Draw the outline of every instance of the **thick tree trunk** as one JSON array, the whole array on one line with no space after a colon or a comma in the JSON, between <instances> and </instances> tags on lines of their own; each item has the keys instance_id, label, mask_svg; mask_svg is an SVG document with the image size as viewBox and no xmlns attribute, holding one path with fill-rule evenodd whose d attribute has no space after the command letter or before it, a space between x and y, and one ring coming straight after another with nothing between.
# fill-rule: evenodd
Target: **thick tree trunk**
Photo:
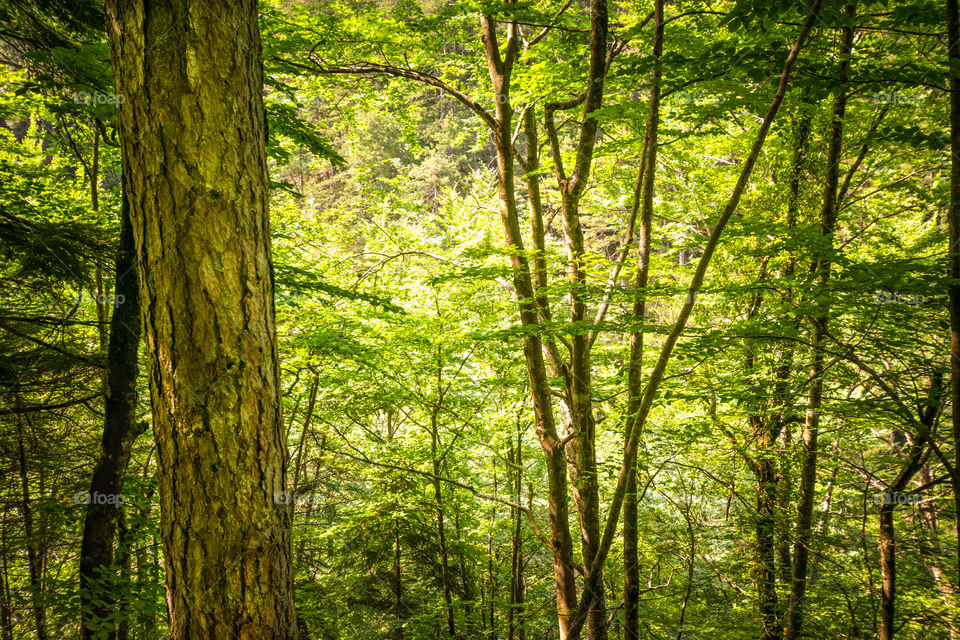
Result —
<instances>
[{"instance_id":1,"label":"thick tree trunk","mask_svg":"<svg viewBox=\"0 0 960 640\"><path fill-rule=\"evenodd\" d=\"M792 582L787 615L786 639L795 640L801 635L807 583L807 568L812 536L812 523L816 484L819 425L823 393L823 377L825 370L825 360L822 348L826 342L829 317L828 295L825 290L830 281L832 264L833 238L837 214L837 196L839 180L839 166L842 155L843 127L847 98L846 87L854 36L853 21L856 9L855 5L847 5L845 10L851 21L851 26L843 28L843 41L841 46L839 72L840 93L834 100L827 152L824 194L820 218L820 239L813 268L817 278L818 298L822 297L812 319L812 350L806 417L802 439L803 455L800 476L796 531L793 552Z\"/></svg>"},{"instance_id":2,"label":"thick tree trunk","mask_svg":"<svg viewBox=\"0 0 960 640\"><path fill-rule=\"evenodd\" d=\"M112 571L114 542L116 537L117 523L122 507L118 498L123 492L123 478L129 463L133 443L138 433L136 423L138 360L141 324L134 240L125 190L122 201L120 244L116 261L114 312L110 321L104 427L100 456L95 466L90 485L82 538L79 571L82 587L80 591L81 613L81 638L92 639L94 631L106 632L108 640L116 638L116 630L106 620L116 607L109 590L97 594L96 586L104 571Z\"/></svg>"},{"instance_id":3,"label":"thick tree trunk","mask_svg":"<svg viewBox=\"0 0 960 640\"><path fill-rule=\"evenodd\" d=\"M109 0L106 7L116 90L124 99L119 107L123 170L139 262L139 279L150 368L151 401L159 461L159 492L171 639L226 637L255 640L294 640L298 634L294 606L290 539L291 505L281 498L286 488L287 454L281 422L271 260L261 54L256 2L250 0L212 5L194 0Z\"/></svg>"}]
</instances>

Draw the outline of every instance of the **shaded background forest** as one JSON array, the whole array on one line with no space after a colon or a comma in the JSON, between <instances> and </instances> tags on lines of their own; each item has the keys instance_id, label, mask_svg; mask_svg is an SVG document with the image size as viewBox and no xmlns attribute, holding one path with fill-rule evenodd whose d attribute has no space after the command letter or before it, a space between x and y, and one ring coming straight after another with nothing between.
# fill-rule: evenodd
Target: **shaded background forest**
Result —
<instances>
[{"instance_id":1,"label":"shaded background forest","mask_svg":"<svg viewBox=\"0 0 960 640\"><path fill-rule=\"evenodd\" d=\"M808 8L785 2L667 3L662 56L655 65L653 2L611 4L612 62L606 74L589 182L579 199L583 282L568 281L569 241L546 133L540 139L541 166L518 166L516 182L524 239L537 245L526 204L539 184L543 230L543 285L536 291L554 310L535 329L564 354L589 335L594 467L571 466L596 483L602 520L615 491L632 411L631 338L645 335L644 377L686 302L695 302L638 440L634 489L638 638L776 638L788 607L811 387L822 384L804 615L807 638L874 638L880 631L886 566L881 566L882 521L895 542L897 637L958 638L957 444L951 431L948 263L950 156L947 42L944 7L926 0L859 2L853 15L839 3L826 3L797 62L789 90L695 301L687 290L743 166ZM557 638L557 595L548 529L548 472L536 427L522 345L532 329L518 321L512 253L504 247L495 143L478 114L439 86L381 71L386 67L428 73L494 111L478 16L484 2L262 2L276 307L288 447L297 609L314 638ZM0 639L79 637L79 552L91 474L102 445L108 322L126 301L113 283L121 205L116 110L101 8L97 3L3 3L0 36L0 474ZM103 573L92 597L113 602L111 623L129 638L163 638L167 625L154 448L145 373L112 570ZM517 62L513 93L517 151L531 157L522 117L584 92L591 21L587 4L543 1L507 13L532 32L553 25ZM647 285L639 288L636 221L643 205L640 170L655 74L661 73ZM624 638L624 534L617 530L603 574L606 636ZM556 138L568 167L575 165L583 109L556 111ZM823 233L824 189L833 165L836 229ZM558 424L570 411L562 374L550 373ZM569 520L577 558L582 558L581 525L571 491ZM836 163L828 152L837 121L843 122ZM578 321L573 300L583 300L590 320ZM853 54L843 52L844 33L854 38Z\"/></svg>"}]
</instances>

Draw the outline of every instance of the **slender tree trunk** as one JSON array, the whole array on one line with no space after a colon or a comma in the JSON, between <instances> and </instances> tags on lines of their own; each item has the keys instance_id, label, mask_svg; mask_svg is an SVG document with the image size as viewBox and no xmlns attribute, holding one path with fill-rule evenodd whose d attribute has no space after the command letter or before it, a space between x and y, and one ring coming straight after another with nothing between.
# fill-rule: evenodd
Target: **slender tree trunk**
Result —
<instances>
[{"instance_id":1,"label":"slender tree trunk","mask_svg":"<svg viewBox=\"0 0 960 640\"><path fill-rule=\"evenodd\" d=\"M582 326L587 319L587 274L583 263L585 251L580 215L580 202L588 184L599 121L590 114L601 106L608 51L608 10L606 0L593 0L590 4L590 56L587 83L583 96L564 103L546 105L545 110L545 127L549 138L556 178L561 200L561 216L567 253L567 278L569 283L570 321L572 326ZM591 605L587 614L588 638L592 640L605 640L607 636L607 621L602 563L596 563L601 540L599 487L596 458L596 428L592 405L592 380L591 337L589 332L575 331L570 338L570 374L566 381L567 428L569 472L580 524L584 582L584 591L589 592ZM569 176L564 169L558 136L553 121L553 110L583 107L583 123L580 127L574 163Z\"/></svg>"},{"instance_id":2,"label":"slender tree trunk","mask_svg":"<svg viewBox=\"0 0 960 640\"><path fill-rule=\"evenodd\" d=\"M150 586L154 581L153 573L158 562L151 552L149 545L141 545L136 552L138 593L149 592ZM135 613L136 626L135 637L139 640L151 640L156 637L156 621L154 615L148 610L142 607L137 607ZM152 486L144 497L144 503L138 514L138 521L142 523L147 522L151 517L154 492ZM151 454L144 465L141 478L144 483L152 475L153 469L150 463ZM132 537L136 536L140 527L136 526L132 527Z\"/></svg>"},{"instance_id":3,"label":"slender tree trunk","mask_svg":"<svg viewBox=\"0 0 960 640\"><path fill-rule=\"evenodd\" d=\"M836 484L839 471L839 465L835 464L827 481L821 505L819 519L815 529L816 536L821 539L829 533L830 519L834 488ZM809 584L811 587L816 584L820 574L820 562L821 556L816 553L809 561ZM839 450L840 440L836 439L833 444L832 451L835 459Z\"/></svg>"},{"instance_id":4,"label":"slender tree trunk","mask_svg":"<svg viewBox=\"0 0 960 640\"><path fill-rule=\"evenodd\" d=\"M846 5L845 11L851 20L851 25L844 28L839 73L840 93L834 100L828 144L824 194L820 220L820 238L813 270L817 278L818 298L823 296L812 320L813 327L811 360L806 419L803 434L803 458L800 475L797 518L794 548L791 589L787 615L786 639L795 640L801 635L807 583L807 568L812 536L812 522L815 498L819 424L823 393L823 377L825 370L825 359L821 348L826 344L829 315L826 289L830 282L833 246L833 235L836 223L839 168L842 155L843 127L847 98L846 87L854 36L853 20L855 16L856 4Z\"/></svg>"},{"instance_id":5,"label":"slender tree trunk","mask_svg":"<svg viewBox=\"0 0 960 640\"><path fill-rule=\"evenodd\" d=\"M744 451L744 456L755 477L756 489L755 556L754 576L758 597L758 612L760 620L760 636L762 640L778 640L783 635L776 586L776 530L777 488L778 474L775 459L771 450L777 443L782 422L774 418L767 420L756 406L748 419L751 433L756 442L756 454L752 457ZM745 373L749 378L755 375L756 353L754 346L748 341L745 352ZM763 305L763 295L758 289L750 303L747 315L748 322L759 313ZM768 258L764 257L760 263L759 278L767 279Z\"/></svg>"},{"instance_id":6,"label":"slender tree trunk","mask_svg":"<svg viewBox=\"0 0 960 640\"><path fill-rule=\"evenodd\" d=\"M454 614L452 603L449 564L449 557L445 529L440 482L437 476L439 471L437 462L434 458L434 481L433 479L435 505L437 516L437 525L440 560L441 585L444 604L445 619L448 633L452 639L456 637ZM436 446L435 443L432 447L432 454L436 456Z\"/></svg>"},{"instance_id":7,"label":"slender tree trunk","mask_svg":"<svg viewBox=\"0 0 960 640\"><path fill-rule=\"evenodd\" d=\"M635 464L638 439L664 376L674 348L685 328L693 309L696 296L703 284L706 273L725 227L738 206L775 117L785 97L793 67L819 14L822 0L814 0L797 40L788 54L780 75L776 92L769 108L762 122L730 196L705 245L688 289L688 296L662 346L660 354L647 382L636 414L630 417L634 424L630 429L630 436L611 501L603 531L603 535L594 564L601 567L605 562L619 522L628 475L632 472ZM592 592L585 590L566 635L572 638L577 637L587 617L593 596Z\"/></svg>"},{"instance_id":8,"label":"slender tree trunk","mask_svg":"<svg viewBox=\"0 0 960 640\"><path fill-rule=\"evenodd\" d=\"M896 588L896 561L894 515L895 504L884 503L879 512L879 540L881 583L881 608L880 613L881 623L879 635L880 640L892 640L894 636L894 623Z\"/></svg>"},{"instance_id":9,"label":"slender tree trunk","mask_svg":"<svg viewBox=\"0 0 960 640\"><path fill-rule=\"evenodd\" d=\"M300 488L299 481L301 476L303 456L305 449L306 438L310 430L310 426L316 403L319 383L319 375L315 374L309 391L308 406L304 417L301 435L298 443L293 476L293 491L296 492Z\"/></svg>"},{"instance_id":10,"label":"slender tree trunk","mask_svg":"<svg viewBox=\"0 0 960 640\"><path fill-rule=\"evenodd\" d=\"M42 573L43 559L40 545L35 536L33 516L33 508L30 493L27 464L25 438L23 426L24 417L17 415L17 438L19 469L21 488L21 508L27 551L31 602L37 638L39 640L47 640L48 636L46 613L44 601Z\"/></svg>"},{"instance_id":11,"label":"slender tree trunk","mask_svg":"<svg viewBox=\"0 0 960 640\"><path fill-rule=\"evenodd\" d=\"M781 456L778 462L776 475L778 509L775 525L777 536L778 579L781 583L789 585L791 581L792 564L791 557L791 524L789 515L792 503L792 472L789 457ZM793 341L786 341L777 366L774 399L776 410L775 418L780 441L784 449L788 450L791 444L791 426L795 416L793 409L793 395L790 388L790 380L794 367L795 352ZM788 229L796 229L800 203L800 188L805 175L805 164L811 128L811 118L809 110L804 109L797 122L794 150L789 179L786 224ZM791 252L782 271L784 279L790 279L794 276L796 264L795 255ZM784 302L792 303L794 292L789 286L783 295ZM805 108L810 104L805 92L801 100ZM792 325L799 329L799 320L793 320Z\"/></svg>"},{"instance_id":12,"label":"slender tree trunk","mask_svg":"<svg viewBox=\"0 0 960 640\"><path fill-rule=\"evenodd\" d=\"M497 640L498 636L495 615L496 587L494 575L494 536L493 534L497 519L497 506L495 502L491 509L491 515L489 523L489 529L487 545L487 572L488 600L487 612L489 616L489 625L483 623L487 631L487 636L489 640ZM496 467L494 464L494 496L497 497L497 480ZM481 610L481 619L484 620L484 614Z\"/></svg>"},{"instance_id":13,"label":"slender tree trunk","mask_svg":"<svg viewBox=\"0 0 960 640\"><path fill-rule=\"evenodd\" d=\"M888 495L884 495L879 514L879 546L881 581L880 625L879 640L893 640L895 632L896 588L896 543L894 517L897 504L897 497L905 488L921 467L926 446L925 440L920 438L911 448L908 458L903 465L899 474L890 487Z\"/></svg>"},{"instance_id":14,"label":"slender tree trunk","mask_svg":"<svg viewBox=\"0 0 960 640\"><path fill-rule=\"evenodd\" d=\"M394 627L391 636L394 640L402 640L404 635L403 630L403 611L402 588L401 561L401 548L399 528L399 520L394 517L394 563L393 567L394 577L394 601L393 605L394 623Z\"/></svg>"},{"instance_id":15,"label":"slender tree trunk","mask_svg":"<svg viewBox=\"0 0 960 640\"><path fill-rule=\"evenodd\" d=\"M514 517L511 548L511 573L510 606L508 613L508 640L522 639L525 637L523 619L524 585L523 570L522 533L523 513L518 509L514 509ZM522 499L522 433L518 425L517 442L511 461L515 469L514 488L514 499L516 504L520 504Z\"/></svg>"},{"instance_id":16,"label":"slender tree trunk","mask_svg":"<svg viewBox=\"0 0 960 640\"><path fill-rule=\"evenodd\" d=\"M661 65L664 25L664 0L654 0L654 40L653 49L654 63L640 168L634 195L634 211L640 209L637 257L638 263L633 319L640 326L632 333L628 385L629 391L627 428L624 439L625 448L631 440L629 429L633 424L630 417L638 411L642 393L643 325L646 307L646 289L649 279L650 248L658 138L660 94L662 71ZM625 490L623 523L624 581L624 612L623 635L626 640L636 640L639 636L639 622L638 617L640 584L638 546L638 507L636 463L628 476Z\"/></svg>"},{"instance_id":17,"label":"slender tree trunk","mask_svg":"<svg viewBox=\"0 0 960 640\"><path fill-rule=\"evenodd\" d=\"M13 612L11 604L11 597L9 585L9 576L7 560L7 527L6 512L4 512L2 525L2 539L0 539L0 569L0 613L0 639L5 640L13 640Z\"/></svg>"},{"instance_id":18,"label":"slender tree trunk","mask_svg":"<svg viewBox=\"0 0 960 640\"><path fill-rule=\"evenodd\" d=\"M950 579L949 574L943 563L944 553L940 538L936 506L933 501L924 499L919 506L919 512L921 523L926 534L924 542L920 546L920 552L924 565L937 587L945 606L945 616L949 628L950 640L960 640L960 631L957 611L960 605L957 599L957 593ZM929 464L925 464L920 472L920 479L924 486L932 485L935 476Z\"/></svg>"},{"instance_id":19,"label":"slender tree trunk","mask_svg":"<svg viewBox=\"0 0 960 640\"><path fill-rule=\"evenodd\" d=\"M960 456L960 74L960 14L957 0L946 0L948 46L950 105L951 174L950 203L948 211L949 237L948 276L950 280L948 288L951 335L951 397L954 449L954 472L951 476L956 516L955 526L958 540L960 540ZM957 589L960 593L960 543L956 548L957 580Z\"/></svg>"},{"instance_id":20,"label":"slender tree trunk","mask_svg":"<svg viewBox=\"0 0 960 640\"><path fill-rule=\"evenodd\" d=\"M463 597L464 619L464 634L469 638L479 637L474 611L472 581L463 552L463 543L459 509L455 504L454 509L454 520L456 539L459 544L460 549L457 555L457 562L460 573ZM481 608L479 617L483 618L483 609Z\"/></svg>"},{"instance_id":21,"label":"slender tree trunk","mask_svg":"<svg viewBox=\"0 0 960 640\"><path fill-rule=\"evenodd\" d=\"M116 600L115 605L122 613L116 627L116 640L130 640L130 611L132 603L128 587L132 584L131 573L131 553L130 548L131 538L124 511L120 511L117 524L118 546L120 553L115 561L120 571L120 582L125 588L123 594Z\"/></svg>"},{"instance_id":22,"label":"slender tree trunk","mask_svg":"<svg viewBox=\"0 0 960 640\"><path fill-rule=\"evenodd\" d=\"M256 1L249 0L213 5L195 0L109 0L106 9L116 91L125 98L118 107L123 170L139 263L138 272L148 353L154 430L158 451L159 497L171 639L224 637L264 640L296 640L298 633L294 608L291 551L292 505L278 499L286 489L287 454L281 418L269 226L265 119L262 100L262 60Z\"/></svg>"},{"instance_id":23,"label":"slender tree trunk","mask_svg":"<svg viewBox=\"0 0 960 640\"><path fill-rule=\"evenodd\" d=\"M557 431L543 351L543 344L538 331L530 331L525 335L523 347L535 417L535 427L544 455L548 488L549 524L554 565L558 622L561 640L568 640L568 631L577 604L576 571L573 560L573 542L569 527L566 458L562 441ZM525 256L516 203L512 130L513 109L510 103L510 76L519 45L516 23L508 23L505 51L502 55L493 19L486 15L482 20L483 38L490 76L494 89L496 116L493 126L497 154L498 190L505 242L510 251L514 285L521 323L524 327L535 328L540 324L529 263Z\"/></svg>"},{"instance_id":24,"label":"slender tree trunk","mask_svg":"<svg viewBox=\"0 0 960 640\"><path fill-rule=\"evenodd\" d=\"M118 519L122 509L123 478L129 463L133 443L139 432L136 424L138 361L141 328L138 283L135 269L136 253L126 194L124 190L122 201L120 245L116 261L114 311L110 321L104 427L100 455L95 466L89 489L79 562L81 615L81 638L92 639L94 631L105 632L108 640L116 638L116 629L107 620L117 607L112 595L114 591L97 588L104 572L111 571Z\"/></svg>"},{"instance_id":25,"label":"slender tree trunk","mask_svg":"<svg viewBox=\"0 0 960 640\"><path fill-rule=\"evenodd\" d=\"M760 426L756 466L757 502L756 542L757 558L756 578L759 598L758 604L761 621L761 640L778 640L783 636L776 587L776 541L775 520L777 501L777 473L775 460L769 450L777 441L776 434Z\"/></svg>"},{"instance_id":26,"label":"slender tree trunk","mask_svg":"<svg viewBox=\"0 0 960 640\"><path fill-rule=\"evenodd\" d=\"M441 469L438 454L439 443L438 422L438 414L443 403L442 366L440 347L437 347L437 399L431 411L431 458L433 474L432 481L434 492L440 560L441 583L447 629L451 639L456 637L454 614L452 603L449 564L449 556L445 530L442 491L440 480Z\"/></svg>"},{"instance_id":27,"label":"slender tree trunk","mask_svg":"<svg viewBox=\"0 0 960 640\"><path fill-rule=\"evenodd\" d=\"M897 476L889 486L889 492L884 494L879 515L879 541L881 584L880 625L879 636L880 640L893 640L896 628L894 622L896 606L896 545L894 516L899 496L906 488L915 475L923 469L928 447L928 438L942 409L939 399L942 393L943 375L937 374L931 378L927 404L919 407L916 416L903 416L911 422L916 422L920 427L920 433L915 437Z\"/></svg>"}]
</instances>

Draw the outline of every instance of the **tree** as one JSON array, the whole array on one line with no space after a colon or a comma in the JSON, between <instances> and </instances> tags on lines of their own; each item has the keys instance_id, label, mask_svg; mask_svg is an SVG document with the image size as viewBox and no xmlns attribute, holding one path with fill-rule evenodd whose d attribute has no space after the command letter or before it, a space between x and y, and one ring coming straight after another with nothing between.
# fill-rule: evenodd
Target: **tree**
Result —
<instances>
[{"instance_id":1,"label":"tree","mask_svg":"<svg viewBox=\"0 0 960 640\"><path fill-rule=\"evenodd\" d=\"M802 627L804 599L807 582L807 565L812 541L811 530L816 482L820 410L823 397L823 379L826 369L826 360L822 350L826 343L830 316L829 293L821 289L816 295L816 309L812 317L810 377L806 418L803 434L803 458L799 489L796 534L793 551L793 563L791 589L787 615L786 638L792 640L799 637ZM833 236L836 228L841 154L843 147L843 129L847 98L846 88L853 46L856 3L847 5L845 11L851 23L843 29L843 41L839 56L839 94L834 98L826 161L823 198L820 216L820 233L812 272L816 274L818 287L824 288L830 283L834 244Z\"/></svg>"},{"instance_id":2,"label":"tree","mask_svg":"<svg viewBox=\"0 0 960 640\"><path fill-rule=\"evenodd\" d=\"M114 546L122 504L117 498L123 494L123 479L129 464L134 440L141 431L136 424L138 367L138 354L141 335L141 321L133 235L128 206L124 198L121 216L121 238L116 264L115 288L113 298L116 302L110 324L105 410L106 414L100 455L91 480L81 545L79 574L83 583L81 591L82 637L89 638L106 625L109 640L116 638L115 625L111 620L117 604L110 591L105 594L97 593L96 585L114 566Z\"/></svg>"},{"instance_id":3,"label":"tree","mask_svg":"<svg viewBox=\"0 0 960 640\"><path fill-rule=\"evenodd\" d=\"M137 253L146 343L149 352L153 427L159 455L159 490L171 638L224 637L296 639L290 540L291 510L284 500L287 458L280 411L269 226L265 120L262 99L261 46L255 1L212 5L191 0L173 3L118 0L107 3L107 17L116 92L124 98L119 110L123 171Z\"/></svg>"}]
</instances>

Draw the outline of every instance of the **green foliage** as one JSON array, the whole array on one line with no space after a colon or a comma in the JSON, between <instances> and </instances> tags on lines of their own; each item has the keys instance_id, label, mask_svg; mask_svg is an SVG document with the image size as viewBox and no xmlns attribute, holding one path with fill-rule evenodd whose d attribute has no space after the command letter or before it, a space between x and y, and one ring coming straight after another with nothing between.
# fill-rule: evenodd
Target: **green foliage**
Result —
<instances>
[{"instance_id":1,"label":"green foliage","mask_svg":"<svg viewBox=\"0 0 960 640\"><path fill-rule=\"evenodd\" d=\"M261 5L277 329L295 516L293 542L298 610L314 638L434 638L445 634L447 606L440 558L447 556L446 588L459 638L506 637L511 607L527 638L557 637L553 558L540 535L548 530L547 474L532 411L523 339L537 334L566 354L573 338L593 335L591 381L601 505L609 504L622 460L631 338L642 331L644 381L679 310L707 238L736 181L806 6L788 2L668 3L649 285L638 292L636 239L624 246L649 103L652 2L611 5L611 32L623 45L608 70L591 175L580 206L585 288L573 285L552 159L542 134L539 171L546 240L543 254L533 253L524 171L516 167L524 250L504 247L492 134L472 109L435 86L385 74L325 73L332 67L372 63L428 74L491 112L495 106L480 34L480 14L499 20L517 19L528 42L550 24L542 40L522 50L512 77L513 126L527 108L541 127L544 103L576 97L587 76L589 13L581 2L545 1L338 1L307 5L276 0ZM806 629L813 638L861 638L875 634L879 587L877 496L896 477L916 431L903 409L935 405L937 442L948 457L949 385L945 207L949 199L946 72L941 5L925 0L862 2L849 87L838 84L835 40L849 20L840 2L827 2L745 194L723 237L644 427L637 466L641 629L644 637L757 638L758 461L772 461L779 479L773 519L778 548L793 543L797 481L803 454L799 438L809 389L810 319L826 305L830 316L822 427L814 551L820 564L809 584ZM43 595L53 637L76 638L80 588L75 563L84 512L69 497L87 486L102 434L102 323L109 319L120 183L111 74L99 5L43 2L26 14L20 4L0 1L5 58L0 116L0 445L4 458L3 569L17 638L33 635L18 451L23 426L27 488L32 496L36 540L48 560ZM932 453L910 488L928 501L897 506L898 636L946 639L948 607L929 570L940 566L955 583L956 518L943 469ZM128 621L139 637L165 637L164 571L155 450L146 435L135 442L117 564L87 589L123 603L106 623ZM819 229L832 100L848 90L838 225L829 243ZM551 317L532 327L519 322L511 260L544 258ZM622 623L623 543L618 530L605 570L611 638ZM556 113L564 167L572 168L582 109ZM819 283L810 265L823 254L833 262L829 285ZM586 299L589 321L570 321L572 292ZM511 603L510 583L516 573L523 575L525 605ZM790 587L780 558L776 590L781 611ZM783 421L777 441L762 447L763 426ZM96 210L91 201L93 144L99 153ZM561 424L562 372L549 380ZM577 558L581 551L575 500L568 495ZM606 298L610 307L601 323L592 315ZM639 295L647 301L643 318L632 311ZM520 572L511 563L518 530ZM805 122L810 138L798 148Z\"/></svg>"}]
</instances>

